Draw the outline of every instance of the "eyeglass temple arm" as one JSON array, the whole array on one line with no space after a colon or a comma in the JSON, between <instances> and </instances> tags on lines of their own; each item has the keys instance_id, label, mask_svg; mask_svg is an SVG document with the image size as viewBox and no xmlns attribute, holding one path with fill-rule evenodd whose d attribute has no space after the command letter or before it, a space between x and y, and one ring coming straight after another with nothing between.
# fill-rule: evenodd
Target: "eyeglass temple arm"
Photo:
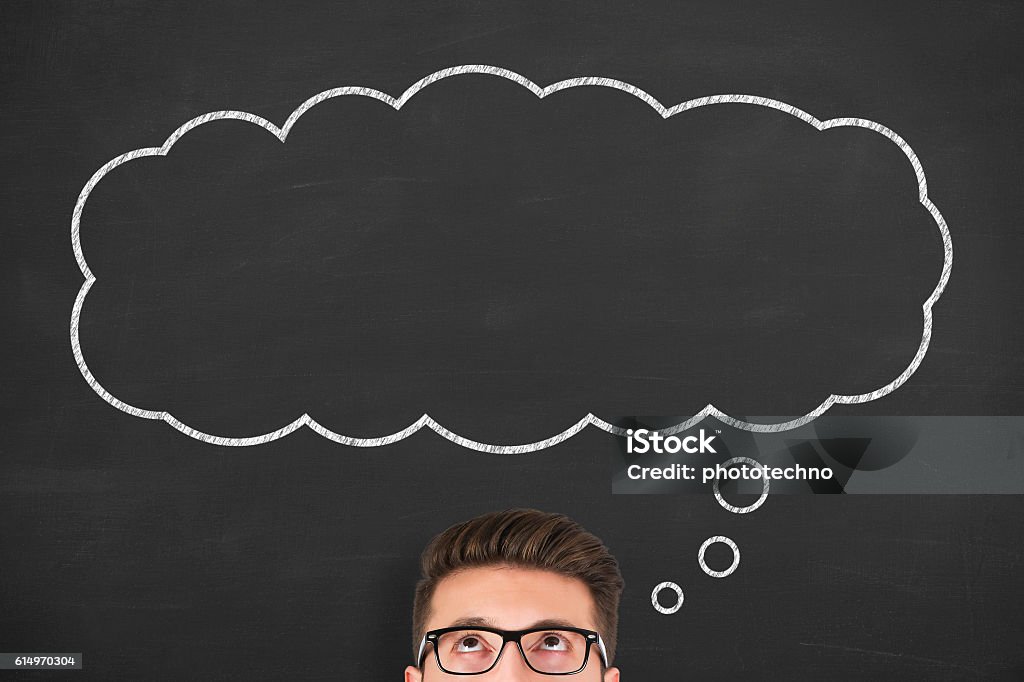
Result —
<instances>
[{"instance_id":1,"label":"eyeglass temple arm","mask_svg":"<svg viewBox=\"0 0 1024 682\"><path fill-rule=\"evenodd\" d=\"M427 638L425 634L421 641L418 652L416 660L416 667L419 667L422 663L426 645L427 643Z\"/></svg>"},{"instance_id":2,"label":"eyeglass temple arm","mask_svg":"<svg viewBox=\"0 0 1024 682\"><path fill-rule=\"evenodd\" d=\"M596 643L603 662L606 667L610 666L609 665L608 656L606 647L600 635L598 635Z\"/></svg>"}]
</instances>

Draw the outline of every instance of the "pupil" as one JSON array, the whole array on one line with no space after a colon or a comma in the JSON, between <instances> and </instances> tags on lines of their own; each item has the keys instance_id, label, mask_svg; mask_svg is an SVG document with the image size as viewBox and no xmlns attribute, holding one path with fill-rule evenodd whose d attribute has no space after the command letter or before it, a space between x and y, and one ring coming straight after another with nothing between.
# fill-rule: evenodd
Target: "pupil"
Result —
<instances>
[{"instance_id":1,"label":"pupil","mask_svg":"<svg viewBox=\"0 0 1024 682\"><path fill-rule=\"evenodd\" d=\"M558 637L550 636L545 640L546 646L557 646L559 643Z\"/></svg>"},{"instance_id":2,"label":"pupil","mask_svg":"<svg viewBox=\"0 0 1024 682\"><path fill-rule=\"evenodd\" d=\"M477 645L477 639L474 637L467 637L463 642L464 646L472 648Z\"/></svg>"}]
</instances>

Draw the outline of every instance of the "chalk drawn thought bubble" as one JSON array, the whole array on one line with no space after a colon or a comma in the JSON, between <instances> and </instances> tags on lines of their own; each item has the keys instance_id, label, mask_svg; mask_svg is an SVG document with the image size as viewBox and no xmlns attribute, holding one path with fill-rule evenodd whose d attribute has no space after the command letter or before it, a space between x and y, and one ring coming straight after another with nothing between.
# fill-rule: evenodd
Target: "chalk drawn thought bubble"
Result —
<instances>
[{"instance_id":1,"label":"chalk drawn thought bubble","mask_svg":"<svg viewBox=\"0 0 1024 682\"><path fill-rule=\"evenodd\" d=\"M261 444L283 437L304 426L335 442L361 447L381 446L401 440L426 427L456 444L479 451L502 454L524 453L543 449L564 441L591 425L617 436L625 436L625 430L589 412L568 427L544 439L526 443L502 444L484 442L460 435L426 413L400 430L380 436L349 436L324 425L305 413L283 426L252 436L236 437L209 433L189 425L166 410L140 408L123 400L104 388L87 363L80 336L80 325L85 299L98 279L86 259L82 243L83 227L88 235L87 203L104 178L117 168L133 162L128 168L132 168L148 157L166 157L176 145L185 150L189 139L208 140L200 134L205 130L215 130L208 124L218 121L229 121L236 125L250 125L263 136L267 131L283 144L295 128L301 129L303 121L312 120L311 110L325 111L325 102L333 100L335 104L349 103L380 107L382 103L388 106L378 117L384 127L393 123L401 110L417 95L438 82L469 74L494 78L519 86L538 98L531 101L545 100L545 111L564 113L565 94L556 99L553 94L589 91L616 92L615 96L622 97L623 93L646 105L647 116L653 111L664 120L683 121L688 111L690 117L726 110L722 105L745 105L744 111L768 112L777 117L781 111L787 121L799 121L817 131L856 129L870 131L895 146L912 169L917 191L913 203L918 208L923 207L938 233L942 246L942 261L939 279L921 305L920 340L911 359L896 376L872 390L860 392L834 392L818 402L801 417L781 423L752 423L731 415L710 401L690 418L662 431L665 435L683 431L711 416L735 428L758 432L775 432L788 430L805 424L828 411L833 404L853 404L871 401L890 394L906 382L920 365L928 349L932 332L932 308L941 295L949 278L952 265L952 243L949 231L941 213L929 198L924 170L916 154L902 137L883 125L861 118L836 118L821 120L796 107L777 100L750 95L728 94L691 99L672 106L666 106L638 87L619 80L596 77L572 78L541 87L525 77L506 69L490 66L466 65L441 70L418 81L397 97L369 87L344 87L328 90L306 100L279 126L260 116L242 111L216 111L199 116L183 124L170 135L161 146L136 149L112 159L95 172L82 189L72 215L71 226L72 244L78 264L85 279L74 304L71 316L70 332L73 354L83 377L98 395L111 405L129 414L146 419L162 420L189 436L212 444L234 446ZM616 219L621 221L625 230L639 231L637 224L643 222L643 216L657 214L659 208L644 207L645 196L641 182L656 180L645 175L642 165L629 166L628 162L617 159L605 166L590 168L582 162L567 175L566 184L545 193L546 186L558 181L545 164L535 166L536 184L527 186L528 192L515 198L513 209L522 220L544 219L545 206L559 204L585 207L603 200L601 194L617 193ZM487 157L487 150L474 147L478 141L469 138L464 145L467 149L472 147L480 166L467 169L450 168L457 163L446 157L443 161L449 165L438 172L466 172L458 180L464 195L470 197L457 207L448 195L441 200L433 197L434 204L416 208L416 215L427 216L417 228L421 233L401 237L405 248L413 251L431 240L451 238L449 227L445 222L445 210L461 211L461 219L488 225L488 205L499 199L487 193L502 184L506 165L514 165L516 153L514 146L503 147L502 156ZM333 180L303 182L301 171L295 171L296 180L289 187L296 191L313 186L337 182L338 186L359 187L359 204L358 209L364 232L381 231L380 225L388 225L401 217L387 216L388 211L399 211L395 207L431 196L432 188L409 189L412 184L429 185L430 179L425 180L424 171L430 160L408 158L401 163L419 164L417 173L410 173L407 178L384 174L379 166L372 168L376 175L359 178L340 177ZM534 253L543 254L556 253L549 262L533 263L531 275L541 280L547 271L558 270L559 258L576 261L590 257L587 249L579 246L580 225L551 223L558 229L549 229L549 235L540 235L539 240L550 239L550 243ZM319 205L302 205L302 219L316 228L343 222L339 216L352 205L350 194L342 200L332 195L328 201L338 201L318 216ZM485 323L497 328L519 314L527 314L516 308L515 296L520 297L520 308L527 309L535 302L523 297L523 291L516 291L505 308L479 313ZM349 244L365 250L363 257L369 259L401 250L403 244L394 243L381 246L359 241L366 234L351 236ZM349 150L370 149L359 172L368 172L374 162L372 155L372 140L359 148L361 138L381 133L382 129L345 131L353 141ZM273 212L277 205L270 189L265 203L256 202L245 209L252 213L240 219L258 220L261 212ZM444 296L445 287L415 279L403 283L414 297L419 287L433 296ZM326 303L321 306L328 314L344 317L347 313L369 326L373 311L330 310ZM669 206L670 210L701 211L700 197L687 197L684 192L678 192L682 203ZM615 167L628 166L632 176L616 176L617 188L600 184L599 173L614 175ZM513 247L517 238L515 234L498 235L499 226L486 238L497 240L495 249ZM434 320L439 325L448 324L446 316L457 315L459 311L452 306L440 306ZM261 162L256 157L237 161L235 169L258 170ZM565 304L573 296L579 297L586 289L574 289L567 283L559 304ZM569 139L560 153L566 156L581 152L578 140ZM577 112L581 127L600 118L592 111ZM389 133L398 139L391 141L400 149L405 143L401 135L415 135L417 130L405 130ZM607 312L606 302L598 302L594 307L592 323L599 324L602 312ZM307 144L303 149L314 155L323 151ZM244 270L248 262L243 258L233 269ZM468 286L497 287L493 284L470 282ZM406 313L397 307L391 314L393 319ZM193 246L198 249L214 244L215 238L210 236L211 242ZM396 260L406 271L411 261ZM343 174L356 171L340 167L335 172ZM576 185L594 181L596 188ZM138 165L140 174L153 166ZM420 276L429 270L428 264L421 267ZM562 99L561 108L547 101L556 102ZM716 167L712 166L704 175L711 175ZM363 276L359 281L363 286L369 278ZM379 197L379 206L372 203L373 197ZM638 281L644 280L642 274L631 278ZM658 250L645 243L648 252ZM580 302L577 307L582 310L588 303ZM649 156L657 153L648 149L644 152ZM518 266L525 273L530 267ZM421 301L415 304L423 308L426 304ZM457 282L457 286L467 286L466 282ZM622 145L618 150L628 149L628 145ZM435 232L423 234L424 228ZM450 250L459 251L457 243ZM518 145L521 138L514 138Z\"/></svg>"}]
</instances>

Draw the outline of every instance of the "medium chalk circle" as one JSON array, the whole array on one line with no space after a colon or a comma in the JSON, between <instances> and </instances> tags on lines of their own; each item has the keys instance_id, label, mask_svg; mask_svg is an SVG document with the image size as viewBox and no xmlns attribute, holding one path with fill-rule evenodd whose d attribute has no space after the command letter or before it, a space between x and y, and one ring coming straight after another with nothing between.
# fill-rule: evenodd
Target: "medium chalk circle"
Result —
<instances>
[{"instance_id":1,"label":"medium chalk circle","mask_svg":"<svg viewBox=\"0 0 1024 682\"><path fill-rule=\"evenodd\" d=\"M700 548L698 554L698 561L702 570L710 576L717 578L723 578L732 574L736 569L740 562L740 553L738 547L734 541L727 537L723 536L714 536L707 539ZM730 567L723 571L716 571L709 568L705 561L705 553L709 546L716 543L721 543L725 544L731 548L734 558Z\"/></svg>"}]
</instances>

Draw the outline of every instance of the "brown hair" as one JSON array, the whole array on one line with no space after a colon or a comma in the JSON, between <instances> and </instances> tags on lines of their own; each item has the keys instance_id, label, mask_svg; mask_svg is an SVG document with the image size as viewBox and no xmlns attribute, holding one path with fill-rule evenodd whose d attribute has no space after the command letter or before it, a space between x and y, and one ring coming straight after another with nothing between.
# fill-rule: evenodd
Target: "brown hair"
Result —
<instances>
[{"instance_id":1,"label":"brown hair","mask_svg":"<svg viewBox=\"0 0 1024 682\"><path fill-rule=\"evenodd\" d=\"M606 646L610 665L615 653L619 602L624 583L616 560L600 540L567 516L530 509L512 509L485 514L453 526L436 536L425 549L421 558L422 577L416 587L413 610L413 636L414 658L418 650L430 612L432 596L439 582L451 573L468 568L502 565L545 570L581 580L588 588L594 600L596 625Z\"/></svg>"}]
</instances>

